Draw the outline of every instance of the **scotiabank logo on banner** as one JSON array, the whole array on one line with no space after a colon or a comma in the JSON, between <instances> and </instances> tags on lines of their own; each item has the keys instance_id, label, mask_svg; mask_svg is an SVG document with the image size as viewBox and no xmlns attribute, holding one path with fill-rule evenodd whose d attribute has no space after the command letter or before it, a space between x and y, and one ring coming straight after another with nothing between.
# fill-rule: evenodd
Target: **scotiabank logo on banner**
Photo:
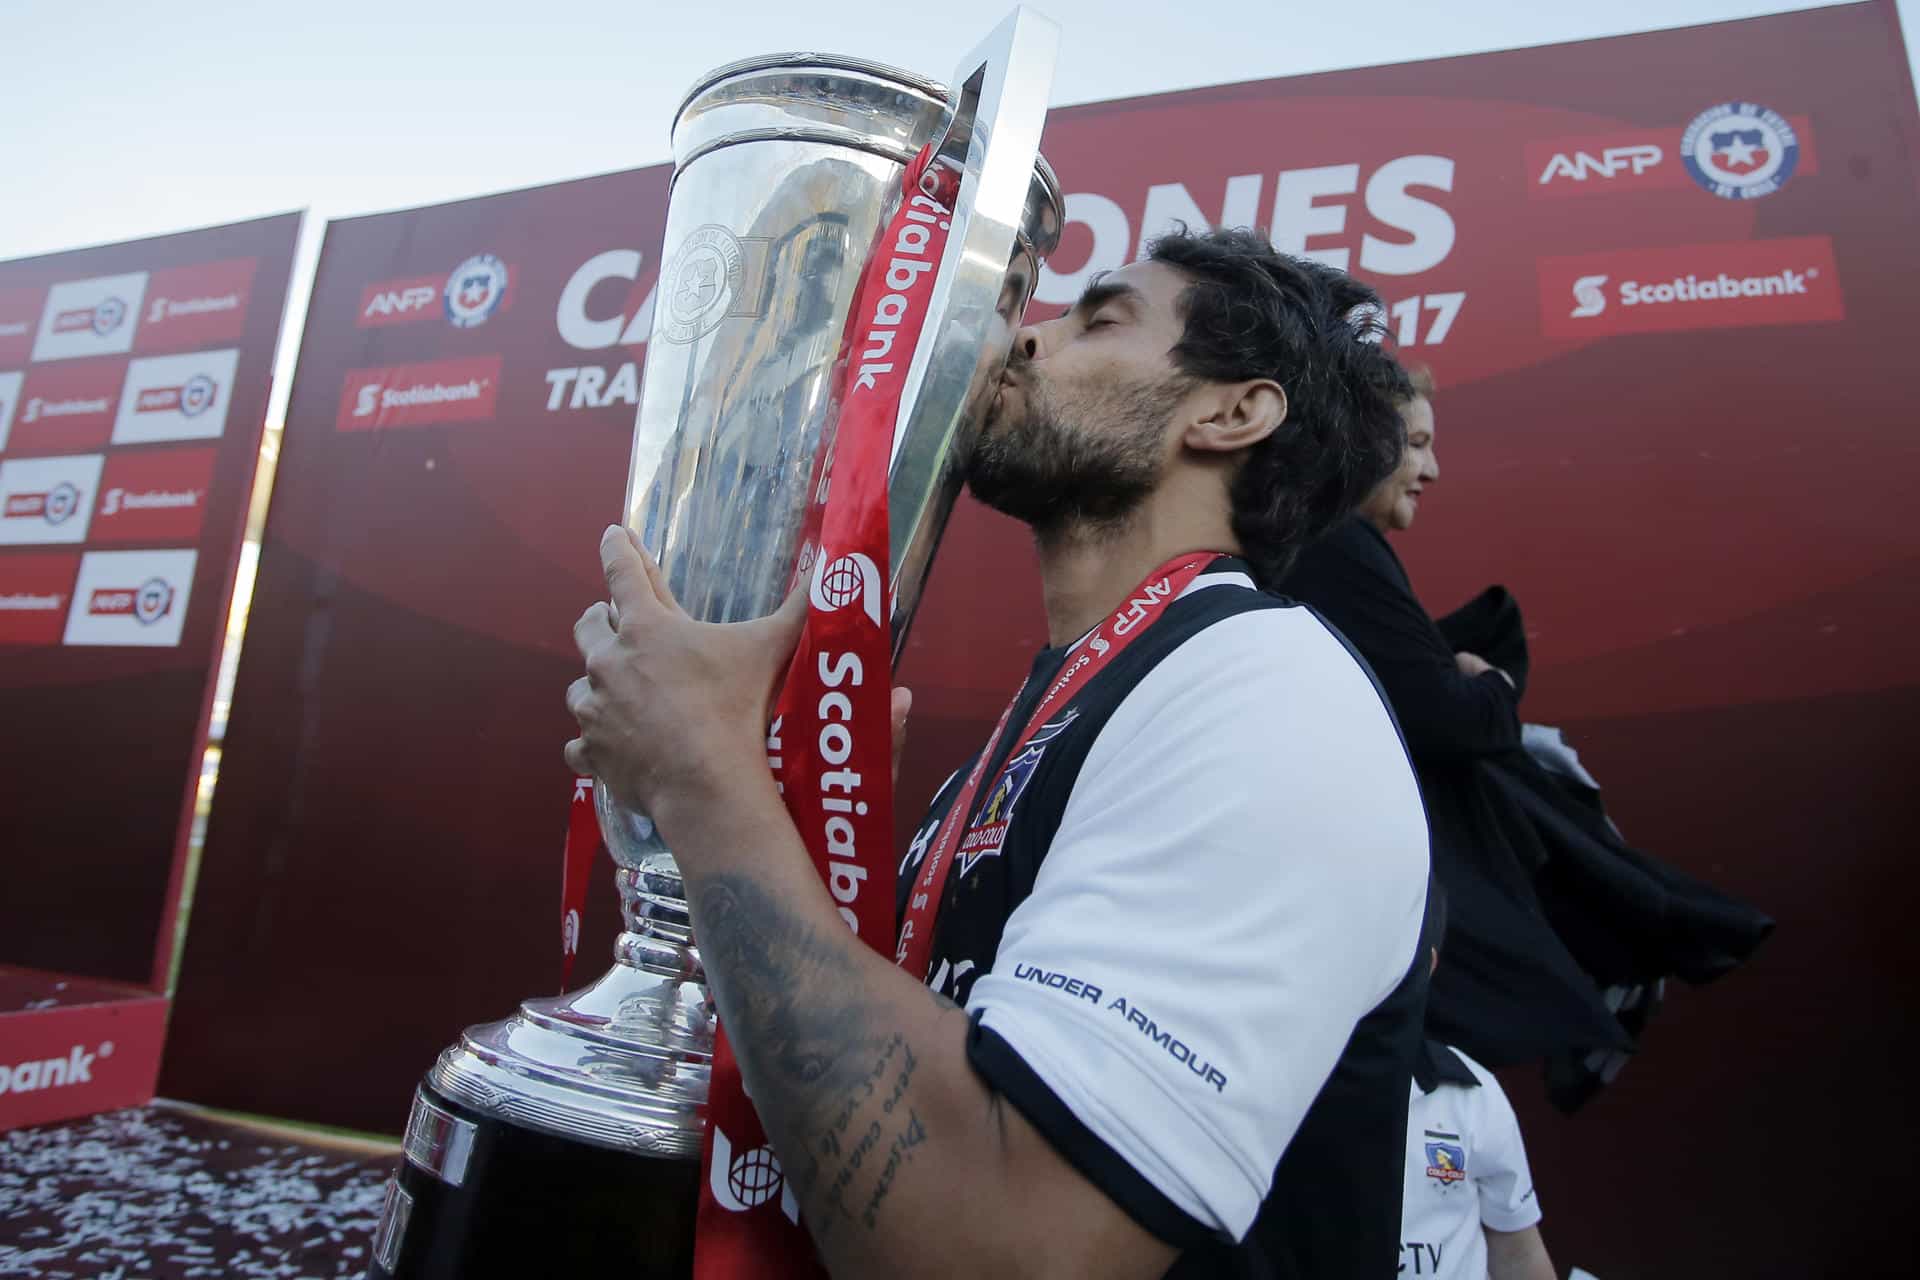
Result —
<instances>
[{"instance_id":1,"label":"scotiabank logo on banner","mask_svg":"<svg viewBox=\"0 0 1920 1280\"><path fill-rule=\"evenodd\" d=\"M1548 337L1578 339L1633 333L1839 321L1845 316L1830 237L1808 236L1755 241L1618 251L1541 260L1537 269L1544 331Z\"/></svg>"},{"instance_id":2,"label":"scotiabank logo on banner","mask_svg":"<svg viewBox=\"0 0 1920 1280\"><path fill-rule=\"evenodd\" d=\"M80 558L77 552L46 554L9 554L0 558L0 644L52 645L60 641Z\"/></svg>"},{"instance_id":3,"label":"scotiabank logo on banner","mask_svg":"<svg viewBox=\"0 0 1920 1280\"><path fill-rule=\"evenodd\" d=\"M108 457L100 482L90 535L92 542L191 541L197 538L203 524L216 456L214 447L116 452Z\"/></svg>"},{"instance_id":4,"label":"scotiabank logo on banner","mask_svg":"<svg viewBox=\"0 0 1920 1280\"><path fill-rule=\"evenodd\" d=\"M76 544L86 541L94 497L97 491L103 464L102 454L78 456L18 459L0 462L0 546L47 544Z\"/></svg>"},{"instance_id":5,"label":"scotiabank logo on banner","mask_svg":"<svg viewBox=\"0 0 1920 1280\"><path fill-rule=\"evenodd\" d=\"M10 395L6 395L6 383L0 381L0 393L13 403L7 442L9 453L75 453L105 444L111 431L126 365L122 361L110 360L38 367L27 370L22 384Z\"/></svg>"},{"instance_id":6,"label":"scotiabank logo on banner","mask_svg":"<svg viewBox=\"0 0 1920 1280\"><path fill-rule=\"evenodd\" d=\"M49 290L32 354L34 361L41 361L128 352L132 346L146 292L149 272L134 273L58 283Z\"/></svg>"},{"instance_id":7,"label":"scotiabank logo on banner","mask_svg":"<svg viewBox=\"0 0 1920 1280\"><path fill-rule=\"evenodd\" d=\"M245 258L153 271L149 284L136 348L143 352L237 341L242 337L257 259Z\"/></svg>"},{"instance_id":8,"label":"scotiabank logo on banner","mask_svg":"<svg viewBox=\"0 0 1920 1280\"><path fill-rule=\"evenodd\" d=\"M83 556L63 637L67 645L173 647L179 644L188 604L197 554L194 550L91 552Z\"/></svg>"},{"instance_id":9,"label":"scotiabank logo on banner","mask_svg":"<svg viewBox=\"0 0 1920 1280\"><path fill-rule=\"evenodd\" d=\"M237 365L237 348L139 359L130 362L111 439L115 445L216 438L223 434Z\"/></svg>"},{"instance_id":10,"label":"scotiabank logo on banner","mask_svg":"<svg viewBox=\"0 0 1920 1280\"><path fill-rule=\"evenodd\" d=\"M435 423L489 419L494 415L501 374L501 356L487 355L400 366L349 370L336 421L338 431L421 426Z\"/></svg>"}]
</instances>

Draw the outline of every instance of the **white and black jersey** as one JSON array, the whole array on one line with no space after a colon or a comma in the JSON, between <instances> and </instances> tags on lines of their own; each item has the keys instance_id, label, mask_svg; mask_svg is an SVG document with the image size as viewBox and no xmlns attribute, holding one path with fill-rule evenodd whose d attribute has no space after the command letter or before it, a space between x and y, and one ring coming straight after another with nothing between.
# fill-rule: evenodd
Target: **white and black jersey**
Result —
<instances>
[{"instance_id":1,"label":"white and black jersey","mask_svg":"<svg viewBox=\"0 0 1920 1280\"><path fill-rule=\"evenodd\" d=\"M1512 1233L1537 1225L1542 1217L1516 1115L1494 1075L1458 1049L1427 1041L1416 1067L1410 1098L1402 1230L1402 1274L1448 1280L1487 1280L1489 1251L1483 1229Z\"/></svg>"},{"instance_id":2,"label":"white and black jersey","mask_svg":"<svg viewBox=\"0 0 1920 1280\"><path fill-rule=\"evenodd\" d=\"M968 822L1009 821L1005 842L971 861L962 846L949 876L933 936L929 983L970 1011L969 1062L1091 1180L1147 1229L1184 1250L1173 1276L1391 1277L1396 1267L1406 1102L1428 968L1421 940L1428 875L1427 832L1418 788L1392 717L1363 665L1311 610L1257 590L1240 561L1221 558L1008 761L992 761ZM941 789L901 868L901 905L931 838L961 787L962 770ZM1008 723L1022 725L1072 647L1041 653Z\"/></svg>"}]
</instances>

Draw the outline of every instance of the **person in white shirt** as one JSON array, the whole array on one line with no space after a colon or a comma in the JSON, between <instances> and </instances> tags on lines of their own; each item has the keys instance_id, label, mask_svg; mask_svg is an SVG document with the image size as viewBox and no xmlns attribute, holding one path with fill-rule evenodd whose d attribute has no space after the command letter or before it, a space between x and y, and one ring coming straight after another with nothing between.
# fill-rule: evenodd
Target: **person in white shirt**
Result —
<instances>
[{"instance_id":1,"label":"person in white shirt","mask_svg":"<svg viewBox=\"0 0 1920 1280\"><path fill-rule=\"evenodd\" d=\"M1410 1095L1401 1231L1400 1274L1449 1280L1555 1280L1556 1274L1538 1228L1542 1217L1516 1115L1497 1080L1488 1070L1458 1050L1428 1039L1416 1059ZM1431 927L1436 938L1445 932L1445 895L1436 895Z\"/></svg>"}]
</instances>

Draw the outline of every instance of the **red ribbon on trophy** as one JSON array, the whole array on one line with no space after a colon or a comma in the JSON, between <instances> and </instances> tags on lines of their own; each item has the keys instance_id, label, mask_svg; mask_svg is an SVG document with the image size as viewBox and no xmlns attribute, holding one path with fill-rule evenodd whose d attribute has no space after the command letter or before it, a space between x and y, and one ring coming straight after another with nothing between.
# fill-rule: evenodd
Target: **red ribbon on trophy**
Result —
<instances>
[{"instance_id":1,"label":"red ribbon on trophy","mask_svg":"<svg viewBox=\"0 0 1920 1280\"><path fill-rule=\"evenodd\" d=\"M575 778L563 855L563 875L561 916L562 968L560 991L564 994L568 988L581 937L583 917L593 862L603 845L594 802L594 778L589 775Z\"/></svg>"},{"instance_id":2,"label":"red ribbon on trophy","mask_svg":"<svg viewBox=\"0 0 1920 1280\"><path fill-rule=\"evenodd\" d=\"M930 306L950 226L959 174L935 162L930 146L905 171L902 202L882 232L864 270L833 379L837 424L818 469L795 581L809 582L808 616L769 731L768 755L786 806L850 930L874 950L891 955L895 905L891 780L891 602L887 477L904 387ZM694 1266L696 1280L825 1276L742 1080L723 1026L716 1036Z\"/></svg>"}]
</instances>

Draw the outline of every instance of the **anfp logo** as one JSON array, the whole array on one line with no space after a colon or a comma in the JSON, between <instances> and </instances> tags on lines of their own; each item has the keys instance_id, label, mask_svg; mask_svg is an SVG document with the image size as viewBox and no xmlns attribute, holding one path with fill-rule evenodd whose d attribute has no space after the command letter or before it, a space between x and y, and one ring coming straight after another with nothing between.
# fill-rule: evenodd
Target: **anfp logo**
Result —
<instances>
[{"instance_id":1,"label":"anfp logo","mask_svg":"<svg viewBox=\"0 0 1920 1280\"><path fill-rule=\"evenodd\" d=\"M857 601L875 627L881 624L880 598L881 594L880 574L874 561L862 553L853 552L831 559L822 555L808 595L813 607L823 612L834 612Z\"/></svg>"},{"instance_id":2,"label":"anfp logo","mask_svg":"<svg viewBox=\"0 0 1920 1280\"><path fill-rule=\"evenodd\" d=\"M130 616L143 626L150 626L167 616L175 598L171 584L155 576L136 588L104 588L95 590L89 602L88 613L98 616Z\"/></svg>"},{"instance_id":3,"label":"anfp logo","mask_svg":"<svg viewBox=\"0 0 1920 1280\"><path fill-rule=\"evenodd\" d=\"M81 492L71 483L62 481L45 492L8 494L0 511L7 518L40 517L50 525L59 525L68 519L79 509Z\"/></svg>"},{"instance_id":4,"label":"anfp logo","mask_svg":"<svg viewBox=\"0 0 1920 1280\"><path fill-rule=\"evenodd\" d=\"M1582 183L1590 177L1611 178L1622 172L1638 175L1659 164L1664 154L1660 147L1651 143L1605 147L1598 157L1581 150L1553 155L1538 179L1540 186L1559 178L1565 178Z\"/></svg>"}]
</instances>

